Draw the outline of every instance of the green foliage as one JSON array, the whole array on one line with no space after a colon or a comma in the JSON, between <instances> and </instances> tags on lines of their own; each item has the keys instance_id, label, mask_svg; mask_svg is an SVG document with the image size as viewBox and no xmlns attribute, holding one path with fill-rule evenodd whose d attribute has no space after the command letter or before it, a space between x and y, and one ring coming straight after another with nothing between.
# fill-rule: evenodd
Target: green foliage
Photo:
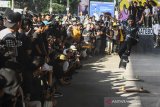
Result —
<instances>
[{"instance_id":1,"label":"green foliage","mask_svg":"<svg viewBox=\"0 0 160 107\"><path fill-rule=\"evenodd\" d=\"M52 3L52 9L54 13L62 13L66 12L67 0L52 0L53 5ZM78 8L78 5L81 0L69 0L70 6L70 12L72 13L76 13ZM43 5L42 4L43 12L49 12L50 2L50 0L39 0L41 1Z\"/></svg>"},{"instance_id":2,"label":"green foliage","mask_svg":"<svg viewBox=\"0 0 160 107\"><path fill-rule=\"evenodd\" d=\"M53 13L62 13L66 10L66 6L62 5L63 4L53 3L52 5Z\"/></svg>"},{"instance_id":3,"label":"green foliage","mask_svg":"<svg viewBox=\"0 0 160 107\"><path fill-rule=\"evenodd\" d=\"M78 9L78 6L81 0L69 0L71 1L70 4L70 12L73 13L77 13Z\"/></svg>"},{"instance_id":4,"label":"green foliage","mask_svg":"<svg viewBox=\"0 0 160 107\"><path fill-rule=\"evenodd\" d=\"M108 2L114 2L114 0L89 0L92 1L97 1Z\"/></svg>"}]
</instances>

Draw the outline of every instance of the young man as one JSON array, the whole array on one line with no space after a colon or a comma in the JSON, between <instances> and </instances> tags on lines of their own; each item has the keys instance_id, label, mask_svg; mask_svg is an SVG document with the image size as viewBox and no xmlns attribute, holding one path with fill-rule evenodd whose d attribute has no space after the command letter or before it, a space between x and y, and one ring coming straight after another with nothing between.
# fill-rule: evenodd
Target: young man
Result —
<instances>
[{"instance_id":1,"label":"young man","mask_svg":"<svg viewBox=\"0 0 160 107\"><path fill-rule=\"evenodd\" d=\"M138 40L138 27L135 22L134 19L134 18L131 14L128 19L128 26L125 27L125 33L126 35L125 40L123 45L119 51L119 55L121 59L122 55L124 55L124 54L128 56L130 55L132 47L133 46L136 44L137 44ZM130 62L128 60L127 58L127 62Z\"/></svg>"},{"instance_id":2,"label":"young man","mask_svg":"<svg viewBox=\"0 0 160 107\"><path fill-rule=\"evenodd\" d=\"M18 40L17 37L19 35L18 31L21 26L21 14L17 12L16 13L11 11L12 12L9 12L6 16L6 20L4 24L5 27L8 27L0 31L0 41L4 41L3 42L7 48L9 55L7 56L10 56L12 61L16 61L16 57L18 56L18 47L22 46L22 41Z\"/></svg>"},{"instance_id":3,"label":"young man","mask_svg":"<svg viewBox=\"0 0 160 107\"><path fill-rule=\"evenodd\" d=\"M153 31L153 32L155 40L154 48L160 47L159 46L160 44L159 43L160 29L160 23L159 25L158 21L155 20L153 26L152 25Z\"/></svg>"}]
</instances>

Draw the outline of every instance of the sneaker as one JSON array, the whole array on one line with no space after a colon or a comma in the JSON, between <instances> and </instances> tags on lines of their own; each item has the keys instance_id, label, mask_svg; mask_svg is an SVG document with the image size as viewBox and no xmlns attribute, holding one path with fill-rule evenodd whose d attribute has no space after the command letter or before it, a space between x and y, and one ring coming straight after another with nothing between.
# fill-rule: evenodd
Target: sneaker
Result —
<instances>
[{"instance_id":1,"label":"sneaker","mask_svg":"<svg viewBox=\"0 0 160 107\"><path fill-rule=\"evenodd\" d=\"M129 63L129 60L128 59L124 59L124 62Z\"/></svg>"},{"instance_id":2,"label":"sneaker","mask_svg":"<svg viewBox=\"0 0 160 107\"><path fill-rule=\"evenodd\" d=\"M54 98L64 97L62 96L64 95L60 92L55 92L54 94Z\"/></svg>"},{"instance_id":3,"label":"sneaker","mask_svg":"<svg viewBox=\"0 0 160 107\"><path fill-rule=\"evenodd\" d=\"M154 45L154 48L157 48L158 46L159 45Z\"/></svg>"}]
</instances>

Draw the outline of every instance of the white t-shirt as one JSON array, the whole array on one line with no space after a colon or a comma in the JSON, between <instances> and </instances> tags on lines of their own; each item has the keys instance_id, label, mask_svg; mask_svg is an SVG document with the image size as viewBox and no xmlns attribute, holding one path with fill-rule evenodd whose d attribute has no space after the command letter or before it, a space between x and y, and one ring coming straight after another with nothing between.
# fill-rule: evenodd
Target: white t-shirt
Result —
<instances>
[{"instance_id":1,"label":"white t-shirt","mask_svg":"<svg viewBox=\"0 0 160 107\"><path fill-rule=\"evenodd\" d=\"M68 61L65 61L63 65L63 70L64 72L68 71L69 63Z\"/></svg>"},{"instance_id":2,"label":"white t-shirt","mask_svg":"<svg viewBox=\"0 0 160 107\"><path fill-rule=\"evenodd\" d=\"M158 34L160 31L160 25L159 24L155 24L154 26L153 24L153 28L152 26L154 34L158 35Z\"/></svg>"},{"instance_id":3,"label":"white t-shirt","mask_svg":"<svg viewBox=\"0 0 160 107\"><path fill-rule=\"evenodd\" d=\"M145 16L148 16L150 13L150 9L149 8L144 10L145 14Z\"/></svg>"},{"instance_id":4,"label":"white t-shirt","mask_svg":"<svg viewBox=\"0 0 160 107\"><path fill-rule=\"evenodd\" d=\"M52 69L54 68L46 63L42 66L42 71L47 71L52 72L53 70Z\"/></svg>"},{"instance_id":5,"label":"white t-shirt","mask_svg":"<svg viewBox=\"0 0 160 107\"><path fill-rule=\"evenodd\" d=\"M6 28L0 31L0 40L2 40L7 34L12 33L8 28Z\"/></svg>"},{"instance_id":6,"label":"white t-shirt","mask_svg":"<svg viewBox=\"0 0 160 107\"><path fill-rule=\"evenodd\" d=\"M158 14L158 10L157 6L153 6L152 9L153 14L157 15Z\"/></svg>"}]
</instances>

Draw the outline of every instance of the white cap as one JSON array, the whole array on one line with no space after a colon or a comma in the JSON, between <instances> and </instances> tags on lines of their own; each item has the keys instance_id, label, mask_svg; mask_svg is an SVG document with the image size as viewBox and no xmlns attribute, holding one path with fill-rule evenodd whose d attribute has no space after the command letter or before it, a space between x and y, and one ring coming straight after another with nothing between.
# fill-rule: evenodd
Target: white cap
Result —
<instances>
[{"instance_id":1,"label":"white cap","mask_svg":"<svg viewBox=\"0 0 160 107\"><path fill-rule=\"evenodd\" d=\"M75 46L73 45L71 45L70 48L72 50L77 50Z\"/></svg>"}]
</instances>

